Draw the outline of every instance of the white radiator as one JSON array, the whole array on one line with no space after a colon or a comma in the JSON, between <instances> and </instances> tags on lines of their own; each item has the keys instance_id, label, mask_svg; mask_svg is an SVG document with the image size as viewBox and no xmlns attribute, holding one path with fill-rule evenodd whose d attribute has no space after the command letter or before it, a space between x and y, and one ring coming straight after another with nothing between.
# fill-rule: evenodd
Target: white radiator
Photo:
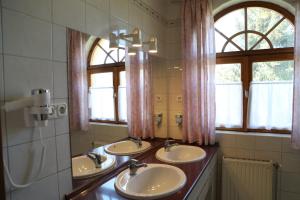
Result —
<instances>
[{"instance_id":1,"label":"white radiator","mask_svg":"<svg viewBox=\"0 0 300 200\"><path fill-rule=\"evenodd\" d=\"M222 200L274 200L276 199L277 175L277 168L272 161L262 161L242 159L228 158L224 157L222 164Z\"/></svg>"}]
</instances>

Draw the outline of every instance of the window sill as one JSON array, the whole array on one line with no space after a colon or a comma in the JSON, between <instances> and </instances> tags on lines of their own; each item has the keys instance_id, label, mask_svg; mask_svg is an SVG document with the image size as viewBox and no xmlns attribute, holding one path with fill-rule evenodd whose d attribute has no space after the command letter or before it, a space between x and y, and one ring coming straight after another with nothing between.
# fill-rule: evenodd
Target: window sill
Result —
<instances>
[{"instance_id":1,"label":"window sill","mask_svg":"<svg viewBox=\"0 0 300 200\"><path fill-rule=\"evenodd\" d=\"M247 132L231 131L226 131L216 130L216 134L219 135L217 134L223 135L221 134L235 135L252 136L258 136L269 137L286 138L291 138L291 134L284 134L272 133L268 133L252 132Z\"/></svg>"},{"instance_id":2,"label":"window sill","mask_svg":"<svg viewBox=\"0 0 300 200\"><path fill-rule=\"evenodd\" d=\"M126 127L127 129L128 125L126 124L116 124L110 123L96 122L89 122L90 125L100 126L104 126L117 127Z\"/></svg>"}]
</instances>

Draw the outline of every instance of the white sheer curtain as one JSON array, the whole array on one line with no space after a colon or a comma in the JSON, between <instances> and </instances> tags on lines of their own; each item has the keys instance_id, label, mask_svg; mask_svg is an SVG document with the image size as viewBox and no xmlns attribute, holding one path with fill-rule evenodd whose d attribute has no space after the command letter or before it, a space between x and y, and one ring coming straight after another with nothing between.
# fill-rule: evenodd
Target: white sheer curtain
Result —
<instances>
[{"instance_id":1,"label":"white sheer curtain","mask_svg":"<svg viewBox=\"0 0 300 200\"><path fill-rule=\"evenodd\" d=\"M291 129L292 121L293 95L293 81L269 81L267 82L252 82L250 86L249 101L249 106L248 127L250 128L257 129L261 128L270 130L273 129Z\"/></svg>"},{"instance_id":2,"label":"white sheer curtain","mask_svg":"<svg viewBox=\"0 0 300 200\"><path fill-rule=\"evenodd\" d=\"M216 127L236 128L241 127L242 127L243 103L243 98L242 83L240 82L236 82L232 83L216 83Z\"/></svg>"}]
</instances>

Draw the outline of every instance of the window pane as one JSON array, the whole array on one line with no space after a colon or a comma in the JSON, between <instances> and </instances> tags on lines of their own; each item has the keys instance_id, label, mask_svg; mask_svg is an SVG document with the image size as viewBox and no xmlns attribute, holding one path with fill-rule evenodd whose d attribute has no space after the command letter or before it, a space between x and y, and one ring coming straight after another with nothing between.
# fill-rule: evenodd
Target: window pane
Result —
<instances>
[{"instance_id":1,"label":"window pane","mask_svg":"<svg viewBox=\"0 0 300 200\"><path fill-rule=\"evenodd\" d=\"M249 107L250 109L248 126L251 128L276 129L291 129L292 117L293 79L293 73L294 61L275 61L271 62L257 62L253 63L252 69L253 73L253 80L251 84L250 89Z\"/></svg>"},{"instance_id":2,"label":"window pane","mask_svg":"<svg viewBox=\"0 0 300 200\"><path fill-rule=\"evenodd\" d=\"M112 87L113 85L113 73L111 72L106 72L104 73L100 73L92 74L91 77L91 85L93 88L102 87Z\"/></svg>"},{"instance_id":3,"label":"window pane","mask_svg":"<svg viewBox=\"0 0 300 200\"><path fill-rule=\"evenodd\" d=\"M97 45L94 49L93 53L92 53L90 65L97 65L104 64L104 61L107 54L98 46Z\"/></svg>"},{"instance_id":4,"label":"window pane","mask_svg":"<svg viewBox=\"0 0 300 200\"><path fill-rule=\"evenodd\" d=\"M246 34L248 35L248 50L252 48L254 44L255 45L261 38L262 37L256 34L250 33Z\"/></svg>"},{"instance_id":5,"label":"window pane","mask_svg":"<svg viewBox=\"0 0 300 200\"><path fill-rule=\"evenodd\" d=\"M90 101L91 115L91 119L108 120L115 120L114 99L114 94L113 87L109 87L105 88L90 88Z\"/></svg>"},{"instance_id":6,"label":"window pane","mask_svg":"<svg viewBox=\"0 0 300 200\"><path fill-rule=\"evenodd\" d=\"M119 53L119 60L117 61L121 62L125 62L121 60L125 57L125 50L123 49L118 49Z\"/></svg>"},{"instance_id":7,"label":"window pane","mask_svg":"<svg viewBox=\"0 0 300 200\"><path fill-rule=\"evenodd\" d=\"M242 127L242 94L241 71L241 63L234 63L232 64L220 64L216 65L216 127L225 127L229 128L234 127Z\"/></svg>"},{"instance_id":8,"label":"window pane","mask_svg":"<svg viewBox=\"0 0 300 200\"><path fill-rule=\"evenodd\" d=\"M90 102L91 114L91 119L108 120L115 120L114 96L113 79L113 73L111 72L105 72L107 73L102 73L92 74L91 77L90 98L89 97Z\"/></svg>"},{"instance_id":9,"label":"window pane","mask_svg":"<svg viewBox=\"0 0 300 200\"><path fill-rule=\"evenodd\" d=\"M119 94L119 98L118 102L119 108L119 120L122 121L127 121L127 104L126 87L126 73L127 72L124 71L120 72L120 77Z\"/></svg>"},{"instance_id":10,"label":"window pane","mask_svg":"<svg viewBox=\"0 0 300 200\"><path fill-rule=\"evenodd\" d=\"M225 48L224 52L231 52L236 51L240 51L238 48L231 43L228 43L226 47Z\"/></svg>"},{"instance_id":11,"label":"window pane","mask_svg":"<svg viewBox=\"0 0 300 200\"><path fill-rule=\"evenodd\" d=\"M245 33L241 34L233 38L233 42L238 45L238 46L244 50L245 50L245 34L243 34Z\"/></svg>"},{"instance_id":12,"label":"window pane","mask_svg":"<svg viewBox=\"0 0 300 200\"><path fill-rule=\"evenodd\" d=\"M215 40L216 52L218 53L222 52L222 49L226 41L226 39L221 35L217 32L215 30Z\"/></svg>"},{"instance_id":13,"label":"window pane","mask_svg":"<svg viewBox=\"0 0 300 200\"><path fill-rule=\"evenodd\" d=\"M251 30L266 34L282 17L282 15L275 11L270 9L259 7L250 7L248 8L247 9L247 20L248 30Z\"/></svg>"},{"instance_id":14,"label":"window pane","mask_svg":"<svg viewBox=\"0 0 300 200\"><path fill-rule=\"evenodd\" d=\"M272 43L274 48L293 47L294 45L294 26L286 19L280 23L268 36Z\"/></svg>"},{"instance_id":15,"label":"window pane","mask_svg":"<svg viewBox=\"0 0 300 200\"><path fill-rule=\"evenodd\" d=\"M244 9L240 9L236 10L227 14L215 22L215 27L224 34L228 37L230 37L234 34L241 31L244 31L245 27L244 14ZM230 25L230 28L227 26Z\"/></svg>"},{"instance_id":16,"label":"window pane","mask_svg":"<svg viewBox=\"0 0 300 200\"><path fill-rule=\"evenodd\" d=\"M264 39L258 43L254 48L254 50L265 49L270 49L271 48L268 42Z\"/></svg>"}]
</instances>

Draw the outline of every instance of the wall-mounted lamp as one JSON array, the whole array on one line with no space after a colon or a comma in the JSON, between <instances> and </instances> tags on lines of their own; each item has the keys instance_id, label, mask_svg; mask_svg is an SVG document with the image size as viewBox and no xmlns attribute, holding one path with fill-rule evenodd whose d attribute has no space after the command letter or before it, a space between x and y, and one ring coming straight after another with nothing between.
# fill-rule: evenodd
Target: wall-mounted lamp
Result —
<instances>
[{"instance_id":1,"label":"wall-mounted lamp","mask_svg":"<svg viewBox=\"0 0 300 200\"><path fill-rule=\"evenodd\" d=\"M156 53L158 52L157 43L157 38L152 36L153 37L150 37L149 41L142 42L142 37L141 30L138 28L134 28L131 34L119 33L121 34L117 35L114 33L110 33L109 39L110 41L109 47L112 49L114 49L118 48L120 39L124 40L130 43L131 43L131 47L129 47L128 54L132 56L137 54L136 53L137 49L133 49L135 48L142 47L142 45L147 45L149 46L148 51L150 53Z\"/></svg>"},{"instance_id":2,"label":"wall-mounted lamp","mask_svg":"<svg viewBox=\"0 0 300 200\"><path fill-rule=\"evenodd\" d=\"M149 49L148 52L151 53L156 53L158 52L157 47L157 38L152 36L153 37L150 37L149 41L143 42L143 46L144 44L149 45Z\"/></svg>"},{"instance_id":3,"label":"wall-mounted lamp","mask_svg":"<svg viewBox=\"0 0 300 200\"><path fill-rule=\"evenodd\" d=\"M131 56L135 56L136 54L136 50L137 52L136 48L130 47L128 47L128 55Z\"/></svg>"},{"instance_id":4,"label":"wall-mounted lamp","mask_svg":"<svg viewBox=\"0 0 300 200\"><path fill-rule=\"evenodd\" d=\"M161 113L157 113L159 114L155 114L155 124L159 127L162 123L163 114Z\"/></svg>"}]
</instances>

